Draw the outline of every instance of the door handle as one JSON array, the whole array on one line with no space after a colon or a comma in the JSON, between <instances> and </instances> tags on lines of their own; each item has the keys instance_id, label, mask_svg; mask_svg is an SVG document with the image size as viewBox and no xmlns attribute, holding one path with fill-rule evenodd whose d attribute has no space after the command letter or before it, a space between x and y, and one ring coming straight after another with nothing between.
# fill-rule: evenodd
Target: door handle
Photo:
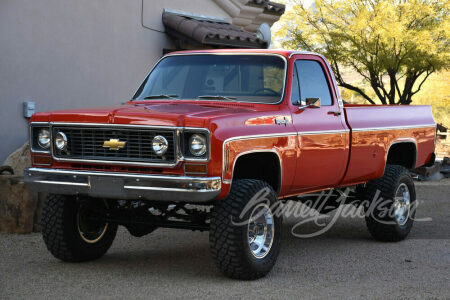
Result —
<instances>
[{"instance_id":1,"label":"door handle","mask_svg":"<svg viewBox=\"0 0 450 300\"><path fill-rule=\"evenodd\" d=\"M340 116L341 114L341 112L339 111L330 111L326 114L337 116Z\"/></svg>"}]
</instances>

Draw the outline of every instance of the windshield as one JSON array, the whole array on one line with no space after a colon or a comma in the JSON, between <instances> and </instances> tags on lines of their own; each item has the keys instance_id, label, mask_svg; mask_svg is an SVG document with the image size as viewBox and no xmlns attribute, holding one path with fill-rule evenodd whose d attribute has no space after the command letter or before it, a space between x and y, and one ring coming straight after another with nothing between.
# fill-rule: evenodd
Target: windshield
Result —
<instances>
[{"instance_id":1,"label":"windshield","mask_svg":"<svg viewBox=\"0 0 450 300\"><path fill-rule=\"evenodd\" d=\"M181 55L169 56L161 60L148 76L136 93L133 100L158 99L183 99L258 102L271 104L280 102L284 87L285 71L285 62L281 57L273 55L217 55L204 54L200 55Z\"/></svg>"}]
</instances>

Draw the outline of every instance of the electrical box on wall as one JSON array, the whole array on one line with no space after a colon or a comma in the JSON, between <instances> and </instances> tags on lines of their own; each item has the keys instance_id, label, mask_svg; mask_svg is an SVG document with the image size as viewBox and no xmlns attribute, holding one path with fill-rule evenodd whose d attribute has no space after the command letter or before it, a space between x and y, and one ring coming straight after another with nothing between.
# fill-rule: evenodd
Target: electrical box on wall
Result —
<instances>
[{"instance_id":1,"label":"electrical box on wall","mask_svg":"<svg viewBox=\"0 0 450 300\"><path fill-rule=\"evenodd\" d=\"M30 118L35 112L35 102L33 101L27 101L23 102L23 116L26 118Z\"/></svg>"}]
</instances>

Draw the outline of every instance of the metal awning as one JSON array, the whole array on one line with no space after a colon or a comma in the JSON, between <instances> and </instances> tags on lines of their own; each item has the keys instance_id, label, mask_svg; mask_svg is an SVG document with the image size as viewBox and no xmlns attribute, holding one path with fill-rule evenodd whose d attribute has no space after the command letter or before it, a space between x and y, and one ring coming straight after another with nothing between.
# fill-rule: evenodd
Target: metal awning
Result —
<instances>
[{"instance_id":1,"label":"metal awning","mask_svg":"<svg viewBox=\"0 0 450 300\"><path fill-rule=\"evenodd\" d=\"M189 44L195 46L210 46L226 48L268 48L268 42L259 38L256 34L245 30L222 19L214 19L202 17L198 17L193 15L184 15L168 11L164 11L162 17L163 23L166 29L167 34L175 38L178 43L185 44Z\"/></svg>"}]
</instances>

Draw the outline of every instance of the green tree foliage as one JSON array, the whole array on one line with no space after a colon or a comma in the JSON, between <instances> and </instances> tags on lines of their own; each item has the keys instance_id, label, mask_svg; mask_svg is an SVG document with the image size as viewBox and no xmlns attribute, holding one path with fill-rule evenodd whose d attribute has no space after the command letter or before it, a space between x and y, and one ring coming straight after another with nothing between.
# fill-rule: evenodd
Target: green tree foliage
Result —
<instances>
[{"instance_id":1,"label":"green tree foliage","mask_svg":"<svg viewBox=\"0 0 450 300\"><path fill-rule=\"evenodd\" d=\"M301 2L297 2L282 17L279 28L275 34L284 48L312 51L322 54L329 59L339 85L358 93L370 103L375 104L374 98L378 98L382 104L410 104L413 96L420 91L424 83L432 73L449 67L450 63L450 23L450 1L427 0L316 0L313 6L306 8ZM342 71L349 68L358 73L367 83L377 96L371 97L362 85L356 85L345 80Z\"/></svg>"}]
</instances>

